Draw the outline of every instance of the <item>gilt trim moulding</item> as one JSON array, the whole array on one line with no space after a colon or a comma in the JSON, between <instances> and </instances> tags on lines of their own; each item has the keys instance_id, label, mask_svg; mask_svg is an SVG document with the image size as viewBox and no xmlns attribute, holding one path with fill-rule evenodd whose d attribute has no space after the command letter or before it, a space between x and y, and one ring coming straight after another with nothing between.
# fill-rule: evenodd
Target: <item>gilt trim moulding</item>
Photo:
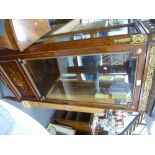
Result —
<instances>
[{"instance_id":1,"label":"gilt trim moulding","mask_svg":"<svg viewBox=\"0 0 155 155\"><path fill-rule=\"evenodd\" d=\"M144 88L142 94L142 96L140 100L139 107L139 111L146 111L147 106L149 103L148 104L149 98L149 97L151 90L153 82L153 78L155 71L155 46L152 46L151 50L150 51L149 60L147 70L146 79L144 84Z\"/></svg>"},{"instance_id":2,"label":"gilt trim moulding","mask_svg":"<svg viewBox=\"0 0 155 155\"><path fill-rule=\"evenodd\" d=\"M135 44L146 43L148 39L146 34L138 34L134 35L130 35L129 37L118 39L114 39L113 42L116 43L123 43L130 42L131 44Z\"/></svg>"}]
</instances>

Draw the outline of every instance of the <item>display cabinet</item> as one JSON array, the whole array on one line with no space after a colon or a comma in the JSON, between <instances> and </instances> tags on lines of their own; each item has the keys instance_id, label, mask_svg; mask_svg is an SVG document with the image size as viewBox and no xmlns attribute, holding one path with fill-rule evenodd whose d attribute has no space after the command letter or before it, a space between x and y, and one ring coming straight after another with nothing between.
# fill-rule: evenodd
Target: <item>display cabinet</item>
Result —
<instances>
[{"instance_id":1,"label":"display cabinet","mask_svg":"<svg viewBox=\"0 0 155 155\"><path fill-rule=\"evenodd\" d=\"M153 101L154 96L151 94L155 64L155 33L154 35L155 27L151 21L141 20L105 20L88 22L81 20L72 20L42 38L21 53L7 49L0 49L0 68L2 80L5 82L15 95L18 100L22 101L23 104L30 106L35 106L51 108L62 110L85 112L90 112L103 111L103 109L119 109L131 111L147 111L150 105L149 100Z\"/></svg>"}]
</instances>

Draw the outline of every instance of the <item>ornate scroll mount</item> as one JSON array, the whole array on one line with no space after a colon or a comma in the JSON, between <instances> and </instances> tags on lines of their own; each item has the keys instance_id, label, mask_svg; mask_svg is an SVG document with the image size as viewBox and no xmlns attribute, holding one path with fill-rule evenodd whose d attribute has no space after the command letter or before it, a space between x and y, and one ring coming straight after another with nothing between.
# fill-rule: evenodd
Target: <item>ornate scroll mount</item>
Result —
<instances>
[{"instance_id":1,"label":"ornate scroll mount","mask_svg":"<svg viewBox=\"0 0 155 155\"><path fill-rule=\"evenodd\" d=\"M145 111L146 109L147 104L150 104L148 103L150 92L152 87L153 81L152 81L155 71L155 46L154 46L151 48L149 60L147 73L146 78L144 85L143 95L139 104L139 110L141 111Z\"/></svg>"},{"instance_id":2,"label":"ornate scroll mount","mask_svg":"<svg viewBox=\"0 0 155 155\"><path fill-rule=\"evenodd\" d=\"M136 35L130 35L131 37L131 44L137 44L142 43L146 43L148 39L147 40L147 35L143 34L138 34Z\"/></svg>"},{"instance_id":3,"label":"ornate scroll mount","mask_svg":"<svg viewBox=\"0 0 155 155\"><path fill-rule=\"evenodd\" d=\"M134 35L130 35L130 36L126 38L116 39L113 40L114 43L124 43L128 42L132 44L138 44L147 42L147 35L143 34L138 34Z\"/></svg>"}]
</instances>

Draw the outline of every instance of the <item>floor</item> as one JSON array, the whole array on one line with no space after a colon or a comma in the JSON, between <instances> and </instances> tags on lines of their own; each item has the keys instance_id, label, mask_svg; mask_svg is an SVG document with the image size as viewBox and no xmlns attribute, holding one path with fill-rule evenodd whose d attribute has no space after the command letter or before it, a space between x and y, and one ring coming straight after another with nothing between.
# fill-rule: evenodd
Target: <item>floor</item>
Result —
<instances>
[{"instance_id":1,"label":"floor","mask_svg":"<svg viewBox=\"0 0 155 155\"><path fill-rule=\"evenodd\" d=\"M29 115L30 116L39 122L42 126L47 127L47 126L49 122L51 117L54 115L55 111L55 110L48 109L44 108L37 108L35 107L31 108L27 108L23 106L23 105L18 102L13 101L9 100L6 100L8 103L18 108ZM14 96L10 90L0 81L1 92L4 94L2 95ZM2 96L0 96L1 99ZM1 93L0 94L1 95Z\"/></svg>"}]
</instances>

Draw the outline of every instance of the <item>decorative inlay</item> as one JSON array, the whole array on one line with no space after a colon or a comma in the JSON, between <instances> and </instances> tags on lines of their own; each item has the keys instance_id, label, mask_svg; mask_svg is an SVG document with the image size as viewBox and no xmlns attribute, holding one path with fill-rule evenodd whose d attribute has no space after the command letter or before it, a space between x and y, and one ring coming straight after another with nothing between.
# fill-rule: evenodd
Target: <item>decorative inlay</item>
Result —
<instances>
[{"instance_id":1,"label":"decorative inlay","mask_svg":"<svg viewBox=\"0 0 155 155\"><path fill-rule=\"evenodd\" d=\"M26 92L27 92L27 88L26 84L23 79L19 72L17 71L15 71L11 68L9 68L10 76L11 78L15 83L19 88L20 86L20 90L21 89Z\"/></svg>"},{"instance_id":2,"label":"decorative inlay","mask_svg":"<svg viewBox=\"0 0 155 155\"><path fill-rule=\"evenodd\" d=\"M139 110L141 111L145 111L146 109L146 107L148 103L149 96L152 86L153 82L153 78L155 70L155 47L154 45L151 49L150 54L148 66L148 69L146 79L144 85L144 89L142 98L139 105Z\"/></svg>"},{"instance_id":3,"label":"decorative inlay","mask_svg":"<svg viewBox=\"0 0 155 155\"><path fill-rule=\"evenodd\" d=\"M116 39L113 40L114 43L121 43L130 42L132 44L136 44L143 43L147 42L147 35L143 34L138 34L136 35L130 35L130 36L126 38Z\"/></svg>"},{"instance_id":4,"label":"decorative inlay","mask_svg":"<svg viewBox=\"0 0 155 155\"><path fill-rule=\"evenodd\" d=\"M143 34L138 34L136 35L130 35L131 37L131 43L134 44L144 43L147 42L147 35Z\"/></svg>"},{"instance_id":5,"label":"decorative inlay","mask_svg":"<svg viewBox=\"0 0 155 155\"><path fill-rule=\"evenodd\" d=\"M121 43L130 42L131 40L131 38L129 37L127 38L115 39L112 41L116 43Z\"/></svg>"}]
</instances>

